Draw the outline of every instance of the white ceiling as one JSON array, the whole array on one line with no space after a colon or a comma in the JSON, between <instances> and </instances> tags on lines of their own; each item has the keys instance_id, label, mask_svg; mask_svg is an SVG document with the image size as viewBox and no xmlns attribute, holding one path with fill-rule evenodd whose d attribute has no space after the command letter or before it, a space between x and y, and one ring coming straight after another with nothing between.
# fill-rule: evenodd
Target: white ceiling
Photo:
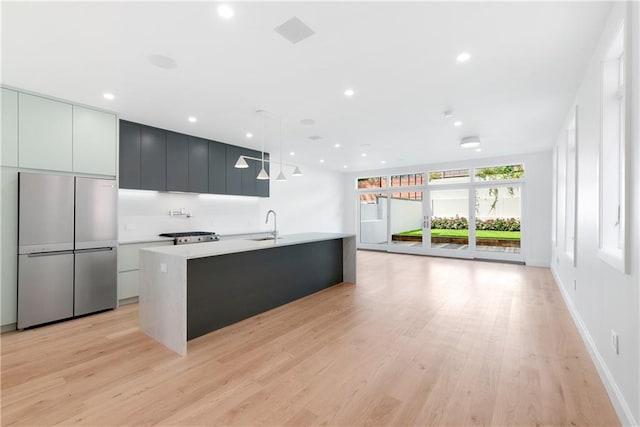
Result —
<instances>
[{"instance_id":1,"label":"white ceiling","mask_svg":"<svg viewBox=\"0 0 640 427\"><path fill-rule=\"evenodd\" d=\"M227 21L216 14L217 4L176 2L116 3L73 2L65 3L2 3L2 83L119 112L122 118L244 146L260 147L260 120L254 110L265 109L284 117L284 152L295 151L295 162L318 165L321 158L325 168L359 170L539 151L551 148L597 41L612 3L588 2L493 3L433 2L232 3L236 17ZM294 46L273 29L294 16L306 23L316 34ZM268 119L265 130L267 151L278 152L277 122ZM178 67L170 71L153 66L147 58L154 53L174 58ZM460 137L479 134L483 142L481 153L459 148ZM457 129L442 113L449 108L464 124ZM457 63L456 55L465 50L473 55L467 63ZM342 95L347 87L356 90L352 99ZM101 94L111 91L117 98L108 102ZM315 126L299 124L305 118L315 119ZM306 138L313 134L324 138L316 143ZM254 140L246 140L245 132L254 132ZM188 116L198 117L198 123L188 123Z\"/></svg>"}]
</instances>

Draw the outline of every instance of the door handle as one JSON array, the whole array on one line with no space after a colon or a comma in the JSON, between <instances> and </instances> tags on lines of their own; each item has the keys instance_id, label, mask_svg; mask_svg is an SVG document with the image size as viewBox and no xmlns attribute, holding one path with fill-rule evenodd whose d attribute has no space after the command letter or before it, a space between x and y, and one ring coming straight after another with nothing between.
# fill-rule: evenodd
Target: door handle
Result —
<instances>
[{"instance_id":1,"label":"door handle","mask_svg":"<svg viewBox=\"0 0 640 427\"><path fill-rule=\"evenodd\" d=\"M53 256L60 255L73 254L73 250L67 250L63 251L45 252L32 253L28 254L27 253L27 257L38 257Z\"/></svg>"},{"instance_id":2,"label":"door handle","mask_svg":"<svg viewBox=\"0 0 640 427\"><path fill-rule=\"evenodd\" d=\"M94 248L84 249L80 249L73 251L76 253L81 253L96 252L111 251L115 248L111 247L103 247L101 248Z\"/></svg>"}]
</instances>

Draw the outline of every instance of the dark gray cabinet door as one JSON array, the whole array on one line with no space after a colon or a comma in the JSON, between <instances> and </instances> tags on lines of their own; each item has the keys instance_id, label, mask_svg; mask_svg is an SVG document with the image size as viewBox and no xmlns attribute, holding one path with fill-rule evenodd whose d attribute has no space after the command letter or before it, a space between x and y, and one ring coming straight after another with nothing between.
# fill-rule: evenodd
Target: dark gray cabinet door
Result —
<instances>
[{"instance_id":1,"label":"dark gray cabinet door","mask_svg":"<svg viewBox=\"0 0 640 427\"><path fill-rule=\"evenodd\" d=\"M257 180L256 184L257 190L256 195L260 197L269 197L270 185L270 179L268 180ZM271 174L270 163L265 162L264 167L271 178ZM269 160L269 154L265 152L265 160ZM258 173L260 169L258 166ZM276 168L273 169L276 170Z\"/></svg>"},{"instance_id":2,"label":"dark gray cabinet door","mask_svg":"<svg viewBox=\"0 0 640 427\"><path fill-rule=\"evenodd\" d=\"M242 195L242 171L245 169L234 168L236 162L241 154L243 154L240 147L227 145L225 158L226 160L226 194L233 195ZM251 165L251 160L247 162Z\"/></svg>"},{"instance_id":3,"label":"dark gray cabinet door","mask_svg":"<svg viewBox=\"0 0 640 427\"><path fill-rule=\"evenodd\" d=\"M226 185L226 145L215 141L209 141L209 147L208 156L209 160L208 171L208 178L209 182L208 189L208 193L219 194L227 194Z\"/></svg>"},{"instance_id":4,"label":"dark gray cabinet door","mask_svg":"<svg viewBox=\"0 0 640 427\"><path fill-rule=\"evenodd\" d=\"M167 159L166 163L167 173L166 179L167 191L178 191L189 192L189 136L173 132L167 132Z\"/></svg>"},{"instance_id":5,"label":"dark gray cabinet door","mask_svg":"<svg viewBox=\"0 0 640 427\"><path fill-rule=\"evenodd\" d=\"M126 121L120 120L119 125L119 131L120 135L119 140L119 188L140 189L140 157L141 153L140 146L140 125Z\"/></svg>"},{"instance_id":6,"label":"dark gray cabinet door","mask_svg":"<svg viewBox=\"0 0 640 427\"><path fill-rule=\"evenodd\" d=\"M241 187L241 194L248 196L257 196L257 180L256 178L261 168L260 162L253 160L246 160L250 167L242 170ZM255 158L260 158L261 153L256 151L243 148L242 150L243 154Z\"/></svg>"},{"instance_id":7,"label":"dark gray cabinet door","mask_svg":"<svg viewBox=\"0 0 640 427\"><path fill-rule=\"evenodd\" d=\"M161 129L145 126L141 126L141 188L147 190L166 191L166 168L167 156L166 131Z\"/></svg>"},{"instance_id":8,"label":"dark gray cabinet door","mask_svg":"<svg viewBox=\"0 0 640 427\"><path fill-rule=\"evenodd\" d=\"M209 145L209 141L201 138L193 137L189 137L189 160L188 164L189 186L189 191L197 193L207 193L209 184L208 171L209 160L208 155Z\"/></svg>"}]
</instances>

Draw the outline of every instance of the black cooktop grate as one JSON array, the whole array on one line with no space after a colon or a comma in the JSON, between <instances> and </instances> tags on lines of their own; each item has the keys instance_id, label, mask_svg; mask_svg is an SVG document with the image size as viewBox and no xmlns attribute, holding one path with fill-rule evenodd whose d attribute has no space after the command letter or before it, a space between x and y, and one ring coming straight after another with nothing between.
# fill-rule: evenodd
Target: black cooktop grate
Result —
<instances>
[{"instance_id":1,"label":"black cooktop grate","mask_svg":"<svg viewBox=\"0 0 640 427\"><path fill-rule=\"evenodd\" d=\"M215 235L215 232L194 231L196 232L183 232L169 233L165 233L159 234L159 236L164 237L177 238L181 237L198 236Z\"/></svg>"}]
</instances>

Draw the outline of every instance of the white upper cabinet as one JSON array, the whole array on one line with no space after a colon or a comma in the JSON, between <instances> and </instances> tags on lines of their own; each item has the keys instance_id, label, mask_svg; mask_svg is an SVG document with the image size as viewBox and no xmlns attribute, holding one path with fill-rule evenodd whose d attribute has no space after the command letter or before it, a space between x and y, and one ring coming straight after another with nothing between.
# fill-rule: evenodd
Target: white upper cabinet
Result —
<instances>
[{"instance_id":1,"label":"white upper cabinet","mask_svg":"<svg viewBox=\"0 0 640 427\"><path fill-rule=\"evenodd\" d=\"M63 171L72 171L72 106L69 104L23 93L18 94L19 163L20 168L28 168Z\"/></svg>"},{"instance_id":2,"label":"white upper cabinet","mask_svg":"<svg viewBox=\"0 0 640 427\"><path fill-rule=\"evenodd\" d=\"M18 167L18 92L11 90L2 88L1 97L2 97L1 108L1 124L2 128L1 133L1 144L0 165L5 166Z\"/></svg>"},{"instance_id":3,"label":"white upper cabinet","mask_svg":"<svg viewBox=\"0 0 640 427\"><path fill-rule=\"evenodd\" d=\"M74 105L73 110L73 172L116 176L117 120L116 115Z\"/></svg>"}]
</instances>

